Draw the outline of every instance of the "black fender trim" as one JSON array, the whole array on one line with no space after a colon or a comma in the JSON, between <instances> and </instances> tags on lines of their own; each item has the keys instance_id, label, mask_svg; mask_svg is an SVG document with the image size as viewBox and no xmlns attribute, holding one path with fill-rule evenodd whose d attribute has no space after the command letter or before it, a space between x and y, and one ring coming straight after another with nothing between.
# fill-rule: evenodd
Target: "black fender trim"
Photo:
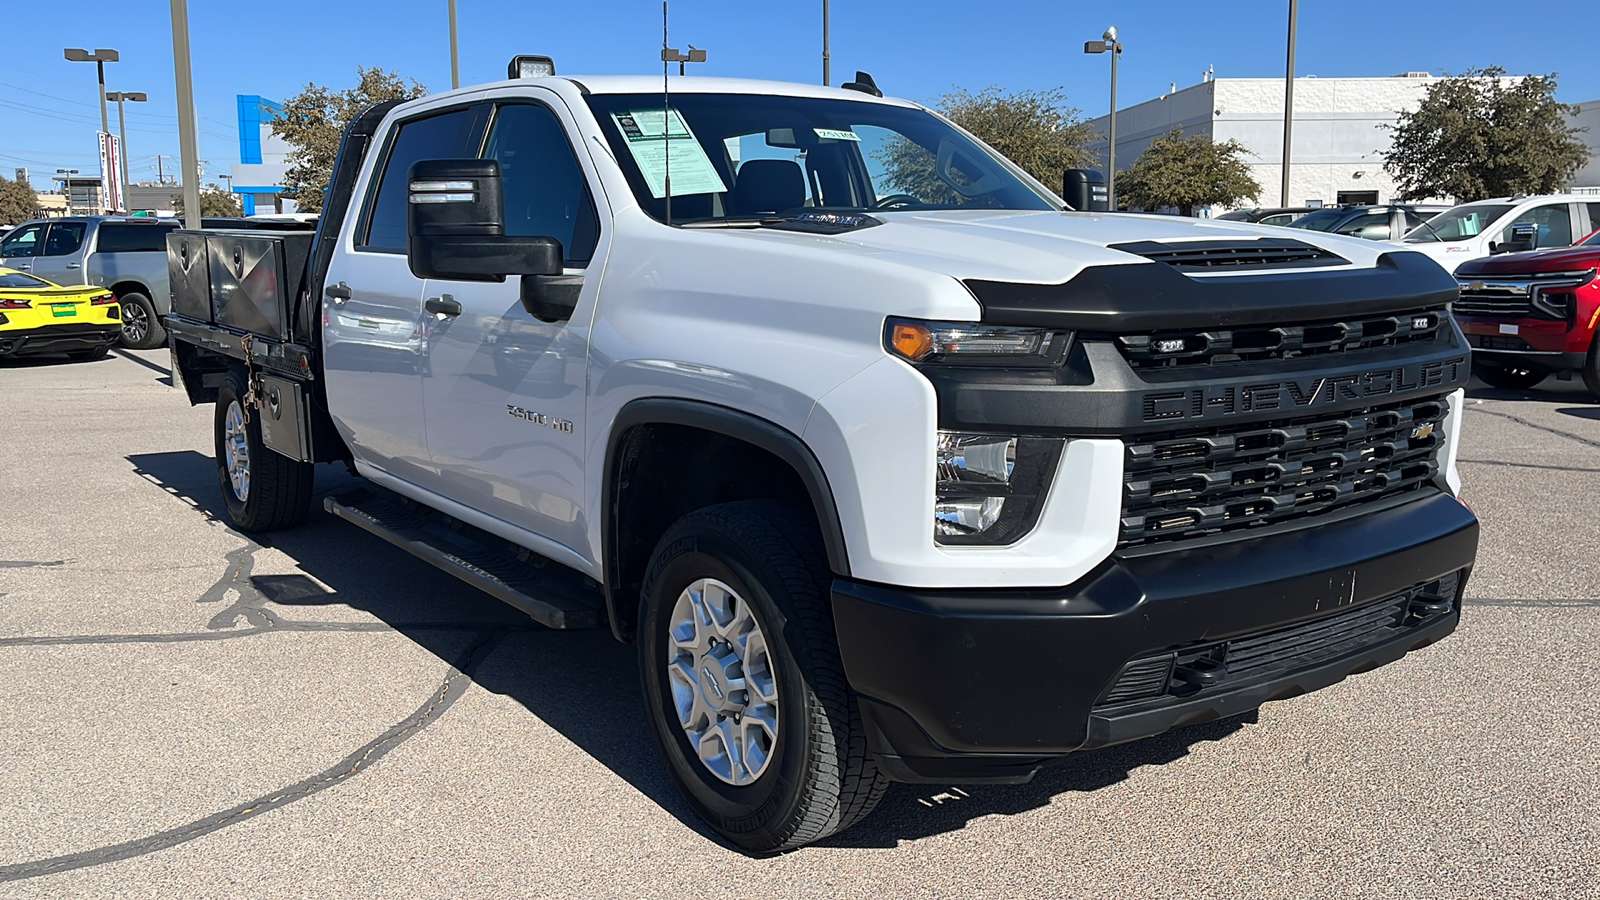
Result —
<instances>
[{"instance_id":1,"label":"black fender trim","mask_svg":"<svg viewBox=\"0 0 1600 900\"><path fill-rule=\"evenodd\" d=\"M833 493L821 464L799 436L767 420L735 409L701 401L673 398L644 398L627 403L613 420L608 439L602 492L602 550L606 609L613 633L619 640L628 641L619 624L619 590L621 583L616 489L621 438L638 426L657 424L679 425L698 428L741 440L772 454L792 467L808 491L820 527L830 569L836 575L849 577L850 571L846 543Z\"/></svg>"}]
</instances>

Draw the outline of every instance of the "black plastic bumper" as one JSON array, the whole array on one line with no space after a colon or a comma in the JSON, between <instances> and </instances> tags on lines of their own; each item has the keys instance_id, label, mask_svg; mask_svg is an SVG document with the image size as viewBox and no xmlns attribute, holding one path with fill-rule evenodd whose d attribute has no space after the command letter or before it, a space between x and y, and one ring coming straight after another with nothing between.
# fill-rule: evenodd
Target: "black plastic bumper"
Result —
<instances>
[{"instance_id":1,"label":"black plastic bumper","mask_svg":"<svg viewBox=\"0 0 1600 900\"><path fill-rule=\"evenodd\" d=\"M117 341L121 333L121 325L117 323L102 324L52 325L38 328L0 331L0 356L42 355L64 353L77 350L96 349L109 346Z\"/></svg>"},{"instance_id":2,"label":"black plastic bumper","mask_svg":"<svg viewBox=\"0 0 1600 900\"><path fill-rule=\"evenodd\" d=\"M1473 348L1472 353L1474 359L1481 362L1498 363L1523 366L1548 370L1553 372L1582 369L1587 360L1587 351L1560 351L1508 350Z\"/></svg>"},{"instance_id":3,"label":"black plastic bumper","mask_svg":"<svg viewBox=\"0 0 1600 900\"><path fill-rule=\"evenodd\" d=\"M833 605L846 675L861 698L870 744L890 776L905 781L1025 781L1044 760L1080 749L1122 742L1254 709L1265 701L1301 694L1380 666L1454 631L1459 615L1459 597L1476 552L1479 525L1469 510L1448 495L1436 494L1398 506L1287 533L1139 556L1113 557L1073 584L1060 589L951 591L892 588L839 579L833 586ZM1336 655L1153 702L1096 707L1110 683L1136 658L1261 634L1357 610L1458 571L1462 575L1448 610Z\"/></svg>"}]
</instances>

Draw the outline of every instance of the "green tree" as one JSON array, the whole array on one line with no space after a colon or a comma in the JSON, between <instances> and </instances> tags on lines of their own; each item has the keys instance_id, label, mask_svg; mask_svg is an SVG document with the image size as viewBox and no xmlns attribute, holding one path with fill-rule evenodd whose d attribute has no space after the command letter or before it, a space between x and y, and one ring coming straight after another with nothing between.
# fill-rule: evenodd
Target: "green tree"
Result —
<instances>
[{"instance_id":1,"label":"green tree","mask_svg":"<svg viewBox=\"0 0 1600 900\"><path fill-rule=\"evenodd\" d=\"M358 85L338 92L313 83L284 103L271 124L273 134L285 140L293 148L288 157L289 167L284 186L295 198L297 211L320 212L344 129L354 118L373 104L390 99L411 99L427 93L421 83L375 67L358 67Z\"/></svg>"},{"instance_id":2,"label":"green tree","mask_svg":"<svg viewBox=\"0 0 1600 900\"><path fill-rule=\"evenodd\" d=\"M213 185L200 191L200 212L202 216L234 217L243 216L242 206L237 196L222 190ZM180 196L174 199L175 212L181 217L184 213L184 199Z\"/></svg>"},{"instance_id":3,"label":"green tree","mask_svg":"<svg viewBox=\"0 0 1600 900\"><path fill-rule=\"evenodd\" d=\"M13 181L0 175L0 225L13 225L35 217L38 209L36 195L30 186L23 182Z\"/></svg>"},{"instance_id":4,"label":"green tree","mask_svg":"<svg viewBox=\"0 0 1600 900\"><path fill-rule=\"evenodd\" d=\"M1066 105L1064 89L1025 90L1007 93L996 85L974 93L961 88L940 98L934 106L939 112L989 145L1044 184L1059 191L1064 169L1089 165L1092 159L1086 147L1096 136L1090 126L1079 117L1079 110ZM936 175L936 148L926 148L900 137L887 141L874 155L885 168L885 192L906 192L932 203L957 203L960 195Z\"/></svg>"},{"instance_id":5,"label":"green tree","mask_svg":"<svg viewBox=\"0 0 1600 900\"><path fill-rule=\"evenodd\" d=\"M1384 167L1400 186L1400 199L1451 197L1462 203L1497 196L1549 193L1560 191L1587 160L1590 152L1577 135L1584 130L1569 125L1567 117L1577 112L1577 107L1555 102L1556 75L1528 76L1507 83L1504 68L1489 67L1442 79L1430 85L1421 104L1416 111L1402 111L1393 127L1393 144L1384 155Z\"/></svg>"},{"instance_id":6,"label":"green tree","mask_svg":"<svg viewBox=\"0 0 1600 900\"><path fill-rule=\"evenodd\" d=\"M1218 144L1208 135L1200 134L1184 137L1179 128L1153 141L1127 172L1119 174L1116 187L1119 200L1127 206L1151 210L1175 206L1183 216L1193 216L1195 206L1219 205L1236 206L1241 200L1257 198L1262 190L1243 158L1249 150L1234 139Z\"/></svg>"}]
</instances>

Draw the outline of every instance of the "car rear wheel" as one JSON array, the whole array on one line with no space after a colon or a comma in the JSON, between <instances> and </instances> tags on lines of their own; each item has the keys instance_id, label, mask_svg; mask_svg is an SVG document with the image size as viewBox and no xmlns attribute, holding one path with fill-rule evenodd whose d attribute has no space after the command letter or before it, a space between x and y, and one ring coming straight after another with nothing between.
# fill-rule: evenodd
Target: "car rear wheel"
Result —
<instances>
[{"instance_id":1,"label":"car rear wheel","mask_svg":"<svg viewBox=\"0 0 1600 900\"><path fill-rule=\"evenodd\" d=\"M830 614L828 586L831 579L815 524L792 508L770 501L739 501L696 511L676 522L657 545L644 583L637 640L647 709L670 772L691 806L721 836L750 852L763 853L793 849L848 828L866 816L882 797L888 783L866 748L858 704L844 676Z\"/></svg>"},{"instance_id":2,"label":"car rear wheel","mask_svg":"<svg viewBox=\"0 0 1600 900\"><path fill-rule=\"evenodd\" d=\"M246 381L241 373L234 371L227 375L218 392L215 421L215 454L220 487L230 518L239 529L249 532L262 532L291 527L304 521L309 511L314 475L314 465L293 460L264 446L261 437L259 412L248 413L245 398L247 394Z\"/></svg>"},{"instance_id":3,"label":"car rear wheel","mask_svg":"<svg viewBox=\"0 0 1600 900\"><path fill-rule=\"evenodd\" d=\"M1581 374L1584 383L1589 392L1596 398L1600 400L1600 336L1597 336L1590 348Z\"/></svg>"},{"instance_id":4,"label":"car rear wheel","mask_svg":"<svg viewBox=\"0 0 1600 900\"><path fill-rule=\"evenodd\" d=\"M166 344L166 332L151 300L143 294L129 291L118 298L122 323L121 341L123 345L135 349L153 349Z\"/></svg>"},{"instance_id":5,"label":"car rear wheel","mask_svg":"<svg viewBox=\"0 0 1600 900\"><path fill-rule=\"evenodd\" d=\"M1538 384L1548 377L1547 372L1522 366L1485 363L1473 363L1473 374L1492 387L1509 390L1525 390Z\"/></svg>"}]
</instances>

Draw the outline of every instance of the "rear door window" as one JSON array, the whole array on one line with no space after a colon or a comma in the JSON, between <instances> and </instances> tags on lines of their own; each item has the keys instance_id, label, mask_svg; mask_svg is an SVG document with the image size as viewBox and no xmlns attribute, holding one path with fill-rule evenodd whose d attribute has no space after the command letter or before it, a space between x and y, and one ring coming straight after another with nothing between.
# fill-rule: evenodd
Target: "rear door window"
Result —
<instances>
[{"instance_id":1,"label":"rear door window","mask_svg":"<svg viewBox=\"0 0 1600 900\"><path fill-rule=\"evenodd\" d=\"M74 222L61 223L51 223L41 256L65 256L76 252L81 248L86 230L86 223Z\"/></svg>"},{"instance_id":2,"label":"rear door window","mask_svg":"<svg viewBox=\"0 0 1600 900\"><path fill-rule=\"evenodd\" d=\"M0 257L13 258L32 257L37 255L47 226L41 223L20 228L8 235L0 244Z\"/></svg>"},{"instance_id":3,"label":"rear door window","mask_svg":"<svg viewBox=\"0 0 1600 900\"><path fill-rule=\"evenodd\" d=\"M144 225L125 223L106 223L99 228L97 239L97 250L101 253L140 252L164 252L166 247L165 237L173 228L156 225Z\"/></svg>"},{"instance_id":4,"label":"rear door window","mask_svg":"<svg viewBox=\"0 0 1600 900\"><path fill-rule=\"evenodd\" d=\"M1533 224L1538 228L1534 246L1538 248L1563 247L1571 245L1574 239L1571 226L1571 217L1567 203L1561 203L1535 207L1519 216L1503 230L1500 239L1503 243L1511 239L1513 227L1520 224Z\"/></svg>"},{"instance_id":5,"label":"rear door window","mask_svg":"<svg viewBox=\"0 0 1600 900\"><path fill-rule=\"evenodd\" d=\"M379 179L368 203L365 229L358 235L357 246L369 251L405 253L407 241L408 170L417 161L428 159L455 159L476 157L476 150L467 148L469 108L461 108L401 122L396 129Z\"/></svg>"}]
</instances>

